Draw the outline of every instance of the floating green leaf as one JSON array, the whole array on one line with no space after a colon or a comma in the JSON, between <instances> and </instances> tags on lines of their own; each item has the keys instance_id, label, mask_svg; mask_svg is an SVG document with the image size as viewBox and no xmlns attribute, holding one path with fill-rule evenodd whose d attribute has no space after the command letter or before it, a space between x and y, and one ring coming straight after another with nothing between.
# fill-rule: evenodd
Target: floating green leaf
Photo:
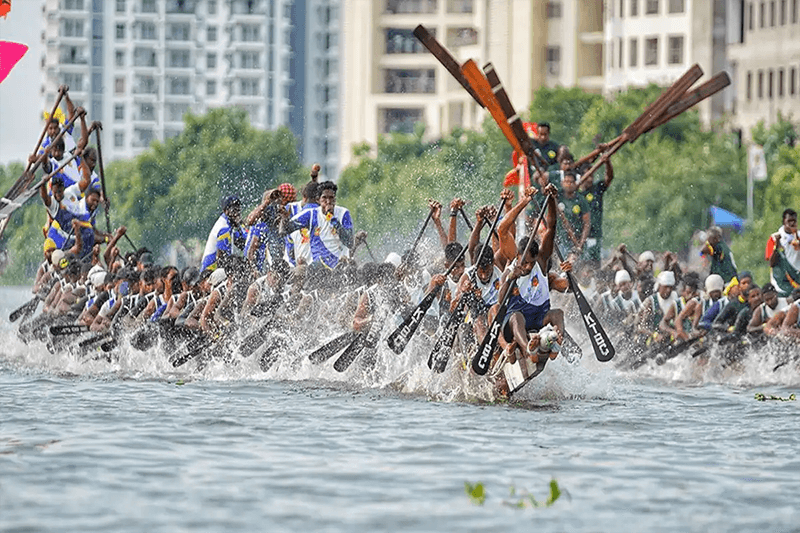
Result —
<instances>
[{"instance_id":1,"label":"floating green leaf","mask_svg":"<svg viewBox=\"0 0 800 533\"><path fill-rule=\"evenodd\" d=\"M474 485L468 482L465 482L465 492L470 498L473 504L478 505L484 505L486 497L485 489L483 484L479 482Z\"/></svg>"},{"instance_id":2,"label":"floating green leaf","mask_svg":"<svg viewBox=\"0 0 800 533\"><path fill-rule=\"evenodd\" d=\"M549 484L550 494L547 500L542 503L536 500L533 495L526 490L519 491L519 497L516 487L510 487L510 496L518 499L503 502L504 504L514 508L524 509L529 507L533 508L546 507L552 506L562 495L562 491L555 479L552 479Z\"/></svg>"},{"instance_id":3,"label":"floating green leaf","mask_svg":"<svg viewBox=\"0 0 800 533\"><path fill-rule=\"evenodd\" d=\"M757 392L754 396L757 401L765 401L769 400L780 401L796 401L796 395L793 393L788 396L788 398L783 398L779 396L770 395L766 395L762 393Z\"/></svg>"}]
</instances>

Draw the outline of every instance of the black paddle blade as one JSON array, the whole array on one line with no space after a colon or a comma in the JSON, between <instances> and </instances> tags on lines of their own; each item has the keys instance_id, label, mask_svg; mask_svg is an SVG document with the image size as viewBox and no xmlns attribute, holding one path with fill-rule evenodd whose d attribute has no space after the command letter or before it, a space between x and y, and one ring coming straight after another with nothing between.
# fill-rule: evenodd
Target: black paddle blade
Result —
<instances>
[{"instance_id":1,"label":"black paddle blade","mask_svg":"<svg viewBox=\"0 0 800 533\"><path fill-rule=\"evenodd\" d=\"M260 328L253 333L249 334L241 343L238 350L240 357L247 358L262 346L267 340L266 335L272 327L272 316Z\"/></svg>"},{"instance_id":2,"label":"black paddle blade","mask_svg":"<svg viewBox=\"0 0 800 533\"><path fill-rule=\"evenodd\" d=\"M573 282L571 275L568 272L569 281L576 298L580 312L591 341L597 360L603 362L611 361L615 354L615 350L609 338L594 312L577 284Z\"/></svg>"},{"instance_id":3,"label":"black paddle blade","mask_svg":"<svg viewBox=\"0 0 800 533\"><path fill-rule=\"evenodd\" d=\"M435 299L438 292L435 290L428 293L409 316L403 322L387 339L388 346L397 354L401 354L416 331L421 323L425 315Z\"/></svg>"},{"instance_id":4,"label":"black paddle blade","mask_svg":"<svg viewBox=\"0 0 800 533\"><path fill-rule=\"evenodd\" d=\"M89 331L89 326L84 325L80 324L71 324L67 325L61 325L51 326L49 329L51 335L56 336L69 335L87 332Z\"/></svg>"},{"instance_id":5,"label":"black paddle blade","mask_svg":"<svg viewBox=\"0 0 800 533\"><path fill-rule=\"evenodd\" d=\"M342 334L316 350L309 355L309 360L314 364L319 364L326 361L345 348L350 345L359 333L355 331L349 331Z\"/></svg>"},{"instance_id":6,"label":"black paddle blade","mask_svg":"<svg viewBox=\"0 0 800 533\"><path fill-rule=\"evenodd\" d=\"M502 333L502 321L504 320L507 310L507 303L499 308L497 313L481 343L477 352L473 358L471 364L473 371L480 376L485 375L489 370L491 363L493 354L499 341L499 338Z\"/></svg>"},{"instance_id":7,"label":"black paddle blade","mask_svg":"<svg viewBox=\"0 0 800 533\"><path fill-rule=\"evenodd\" d=\"M21 317L28 314L32 314L38 306L39 301L39 297L37 296L31 300L12 312L9 316L9 321L13 323Z\"/></svg>"},{"instance_id":8,"label":"black paddle blade","mask_svg":"<svg viewBox=\"0 0 800 533\"><path fill-rule=\"evenodd\" d=\"M338 372L344 372L360 354L365 346L365 335L361 332L344 351L336 360L333 365L333 368Z\"/></svg>"},{"instance_id":9,"label":"black paddle blade","mask_svg":"<svg viewBox=\"0 0 800 533\"><path fill-rule=\"evenodd\" d=\"M107 339L111 334L107 332L104 332L91 337L80 342L79 341L78 348L84 348L96 344Z\"/></svg>"},{"instance_id":10,"label":"black paddle blade","mask_svg":"<svg viewBox=\"0 0 800 533\"><path fill-rule=\"evenodd\" d=\"M427 362L428 368L438 373L442 373L446 368L458 330L464 319L463 305L459 305L449 318L442 333L437 340L430 354Z\"/></svg>"}]
</instances>

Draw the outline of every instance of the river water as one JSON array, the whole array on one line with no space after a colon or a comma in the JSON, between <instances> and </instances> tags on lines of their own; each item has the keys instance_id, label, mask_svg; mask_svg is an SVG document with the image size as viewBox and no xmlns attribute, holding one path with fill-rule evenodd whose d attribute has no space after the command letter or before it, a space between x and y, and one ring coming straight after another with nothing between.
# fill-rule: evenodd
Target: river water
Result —
<instances>
[{"instance_id":1,"label":"river water","mask_svg":"<svg viewBox=\"0 0 800 533\"><path fill-rule=\"evenodd\" d=\"M631 374L593 360L589 350L577 366L557 359L511 403L485 401L488 392L452 365L444 375L432 377L424 362L427 352L411 349L367 376L355 368L341 375L326 367L311 368L304 357L289 357L265 374L250 360L233 367L213 364L201 372L171 369L162 354L125 352L119 362L77 362L74 357L50 354L42 345L20 343L6 320L9 311L24 301L24 290L0 290L0 310L4 319L0 336L0 531L149 531L532 531L800 531L800 404L796 401L755 401L756 392L786 397L800 388L796 367L773 372L771 361L725 371L694 368L681 358ZM551 507L517 509L510 487L544 501L553 478L564 493ZM464 492L465 482L483 484L487 498L483 505L474 504Z\"/></svg>"}]
</instances>

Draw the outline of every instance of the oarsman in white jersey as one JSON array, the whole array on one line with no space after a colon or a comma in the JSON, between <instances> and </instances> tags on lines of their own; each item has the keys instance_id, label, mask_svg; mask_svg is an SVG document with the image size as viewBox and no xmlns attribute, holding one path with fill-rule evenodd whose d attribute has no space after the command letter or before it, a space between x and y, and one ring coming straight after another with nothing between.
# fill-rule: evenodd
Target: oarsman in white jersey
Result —
<instances>
[{"instance_id":1,"label":"oarsman in white jersey","mask_svg":"<svg viewBox=\"0 0 800 533\"><path fill-rule=\"evenodd\" d=\"M451 307L453 313L461 298L467 297L474 331L476 338L480 339L485 336L487 329L487 322L486 318L488 310L498 302L502 270L495 264L495 254L491 247L487 246L484 252L478 259L477 264L472 266L461 275Z\"/></svg>"},{"instance_id":2,"label":"oarsman in white jersey","mask_svg":"<svg viewBox=\"0 0 800 533\"><path fill-rule=\"evenodd\" d=\"M508 309L503 322L503 334L499 337L500 345L506 350L510 364L516 362L516 349L535 363L539 363L539 353L538 349L540 338L537 332L546 325L553 325L557 332L559 345L563 344L563 334L564 330L563 313L560 309L551 309L550 300L550 289L547 272L549 259L553 253L555 242L556 214L556 200L557 190L552 184L548 184L545 190L547 197L547 206L546 227L541 246L534 240L531 244L526 256L522 256L528 245L529 236L521 239L517 246L517 257L506 269L501 280L501 286L508 280L516 282L511 284L512 292L508 302ZM567 279L557 277L558 286L553 289L566 290ZM571 270L571 264L567 262L561 265L564 270ZM505 295L502 290L497 299L502 302ZM550 352L548 357L555 358L556 352Z\"/></svg>"},{"instance_id":3,"label":"oarsman in white jersey","mask_svg":"<svg viewBox=\"0 0 800 533\"><path fill-rule=\"evenodd\" d=\"M779 298L775 287L770 284L766 284L762 289L762 303L753 311L753 315L747 327L747 333L758 333L763 332L768 321L775 317L778 313L786 310L789 305L786 298Z\"/></svg>"},{"instance_id":4,"label":"oarsman in white jersey","mask_svg":"<svg viewBox=\"0 0 800 533\"><path fill-rule=\"evenodd\" d=\"M623 269L616 272L614 281L617 290L617 294L612 301L613 306L619 314L622 321L627 324L632 322L635 318L641 307L642 303L637 293L633 290L633 286L630 274Z\"/></svg>"},{"instance_id":5,"label":"oarsman in white jersey","mask_svg":"<svg viewBox=\"0 0 800 533\"><path fill-rule=\"evenodd\" d=\"M690 333L695 334L701 333L698 329L699 322L702 317L722 296L722 292L724 288L724 279L718 274L710 274L705 281L705 294L696 296L688 300L683 308L678 314L678 319L675 323L677 334L677 338L681 340L686 340L690 338ZM685 327L686 323L691 324L691 329L687 331Z\"/></svg>"},{"instance_id":6,"label":"oarsman in white jersey","mask_svg":"<svg viewBox=\"0 0 800 533\"><path fill-rule=\"evenodd\" d=\"M309 232L312 262L319 262L329 268L334 268L341 258L349 257L349 250L353 245L353 225L349 211L345 208L336 205L336 198L337 186L332 182L325 182L319 185L320 197L320 204L318 208L304 210L287 222L283 230L284 234L304 229Z\"/></svg>"},{"instance_id":7,"label":"oarsman in white jersey","mask_svg":"<svg viewBox=\"0 0 800 533\"><path fill-rule=\"evenodd\" d=\"M459 259L463 247L459 242L450 243L445 246L445 268L450 268L454 260L458 258L458 262L446 280L443 274L437 274L432 276L428 288L428 293L438 287L444 287L442 291L429 309L428 313L436 317L441 318L443 313L448 314L452 308L451 304L456 293L458 281L465 270L465 257L462 255Z\"/></svg>"},{"instance_id":8,"label":"oarsman in white jersey","mask_svg":"<svg viewBox=\"0 0 800 533\"><path fill-rule=\"evenodd\" d=\"M771 237L772 242L768 244L768 253L770 264L770 280L772 284L781 295L788 294L792 287L797 288L796 285L800 279L795 279L800 268L800 239L797 226L797 212L790 208L783 211L782 226ZM789 265L781 264L783 257ZM796 283L786 283L793 278Z\"/></svg>"},{"instance_id":9,"label":"oarsman in white jersey","mask_svg":"<svg viewBox=\"0 0 800 533\"><path fill-rule=\"evenodd\" d=\"M286 251L285 258L293 267L300 263L309 264L312 260L310 243L311 237L309 230L305 227L290 233L286 237ZM302 200L297 202L291 202L286 205L287 214L289 219L296 217L299 213L307 209L313 209L319 207L319 186L315 181L311 181L302 189Z\"/></svg>"}]
</instances>

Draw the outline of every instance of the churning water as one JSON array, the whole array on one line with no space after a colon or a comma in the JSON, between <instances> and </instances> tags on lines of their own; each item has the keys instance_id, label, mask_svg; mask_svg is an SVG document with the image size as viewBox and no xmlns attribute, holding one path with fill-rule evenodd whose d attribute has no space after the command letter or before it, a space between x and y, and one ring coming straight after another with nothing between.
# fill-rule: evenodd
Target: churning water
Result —
<instances>
[{"instance_id":1,"label":"churning water","mask_svg":"<svg viewBox=\"0 0 800 533\"><path fill-rule=\"evenodd\" d=\"M786 397L800 386L797 366L787 365L775 372L770 353L732 369L679 357L662 366L650 365L632 373L592 360L589 348L578 366L557 359L511 403L492 403L490 388L451 362L446 373L433 377L425 364L427 349L412 345L401 357L383 350L377 367L367 373L354 364L345 374L309 363L305 353L288 353L265 374L251 357L233 365L213 362L200 373L191 364L176 372L157 349L147 353L123 350L119 362L79 361L75 356L50 354L42 344L24 345L6 322L0 332L0 531L338 531L800 531L800 405L795 401L755 401L754 392ZM551 507L518 509L509 487L546 500L550 479L556 479L564 494ZM5 289L0 295L3 316L25 300L25 292ZM483 483L487 496L484 505L475 505L465 493L464 482Z\"/></svg>"}]
</instances>

